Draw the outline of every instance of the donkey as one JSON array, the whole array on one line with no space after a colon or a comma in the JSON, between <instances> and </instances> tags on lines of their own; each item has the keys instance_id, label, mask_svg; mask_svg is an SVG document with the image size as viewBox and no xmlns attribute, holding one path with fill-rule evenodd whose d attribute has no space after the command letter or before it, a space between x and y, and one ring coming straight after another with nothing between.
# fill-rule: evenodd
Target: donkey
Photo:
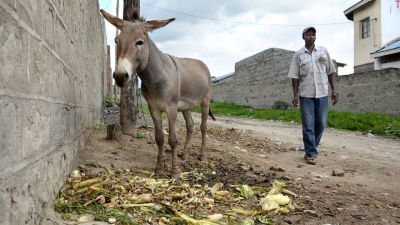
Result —
<instances>
[{"instance_id":1,"label":"donkey","mask_svg":"<svg viewBox=\"0 0 400 225\"><path fill-rule=\"evenodd\" d=\"M164 139L162 127L162 112L166 113L168 117L169 134L168 141L172 151L172 160L171 177L179 180L180 174L177 150L178 141L176 134L176 126L177 112L181 111L185 120L187 133L185 144L182 155L182 160L187 160L192 137L194 124L190 110L199 105L201 106L201 124L202 142L200 160L206 161L205 153L206 137L208 114L215 120L209 108L211 96L211 76L208 68L201 60L186 58L178 58L161 52L149 37L148 33L165 26L176 19L145 21L139 18L139 14L137 10L133 11L130 21L123 20L110 14L103 10L100 10L106 20L120 30L120 35L115 38L115 42L117 45L117 65L113 77L116 83L120 87L124 87L134 74L138 74L142 82L141 87L142 93L148 104L149 110L155 126L155 138L158 148L157 162L155 171L157 175L163 173L168 169L165 163Z\"/></svg>"}]
</instances>

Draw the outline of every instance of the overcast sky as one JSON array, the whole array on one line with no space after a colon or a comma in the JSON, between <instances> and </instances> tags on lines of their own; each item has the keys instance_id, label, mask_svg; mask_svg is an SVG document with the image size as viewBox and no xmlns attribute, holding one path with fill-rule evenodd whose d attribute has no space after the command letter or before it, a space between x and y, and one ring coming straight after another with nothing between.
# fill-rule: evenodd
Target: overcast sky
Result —
<instances>
[{"instance_id":1,"label":"overcast sky","mask_svg":"<svg viewBox=\"0 0 400 225\"><path fill-rule=\"evenodd\" d=\"M184 0L141 0L141 15L145 17L147 21L172 18L177 19L166 26L148 34L162 52L179 57L198 58L208 65L212 76L219 77L234 72L236 62L270 48L278 48L295 51L304 46L304 41L301 36L302 30L307 26L314 26L317 31L317 37L316 44L324 46L328 49L332 58L339 62L346 63L347 67L339 69L339 75L353 74L354 52L354 24L345 17L343 12L360 0L332 0L328 1L314 0L301 1L297 0L196 0L189 1ZM106 21L107 40L111 48L112 63L115 61L114 44L115 28ZM116 16L116 0L99 0L100 8ZM119 17L122 18L123 0L120 0L120 8Z\"/></svg>"}]
</instances>

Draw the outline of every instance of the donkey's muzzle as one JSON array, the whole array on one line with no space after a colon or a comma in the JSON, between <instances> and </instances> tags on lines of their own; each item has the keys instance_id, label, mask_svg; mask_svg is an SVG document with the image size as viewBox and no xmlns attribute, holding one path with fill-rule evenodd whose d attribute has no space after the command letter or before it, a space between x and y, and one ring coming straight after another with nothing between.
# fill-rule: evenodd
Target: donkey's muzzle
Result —
<instances>
[{"instance_id":1,"label":"donkey's muzzle","mask_svg":"<svg viewBox=\"0 0 400 225\"><path fill-rule=\"evenodd\" d=\"M126 86L126 85L129 80L129 74L127 73L115 73L114 71L113 76L113 77L117 85L117 86L122 87Z\"/></svg>"}]
</instances>

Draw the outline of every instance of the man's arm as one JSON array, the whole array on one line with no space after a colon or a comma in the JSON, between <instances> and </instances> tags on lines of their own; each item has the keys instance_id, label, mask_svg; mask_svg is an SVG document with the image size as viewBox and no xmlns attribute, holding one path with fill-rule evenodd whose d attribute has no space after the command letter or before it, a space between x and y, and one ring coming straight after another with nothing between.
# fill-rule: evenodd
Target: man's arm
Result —
<instances>
[{"instance_id":1,"label":"man's arm","mask_svg":"<svg viewBox=\"0 0 400 225\"><path fill-rule=\"evenodd\" d=\"M293 78L292 79L292 84L293 92L294 96L292 102L293 106L297 107L298 105L298 91L299 83L299 79Z\"/></svg>"},{"instance_id":2,"label":"man's arm","mask_svg":"<svg viewBox=\"0 0 400 225\"><path fill-rule=\"evenodd\" d=\"M338 94L336 93L335 82L336 82L335 73L332 73L328 75L328 80L331 87L332 92L331 94L331 98L333 102L332 105L335 105L338 101Z\"/></svg>"}]
</instances>

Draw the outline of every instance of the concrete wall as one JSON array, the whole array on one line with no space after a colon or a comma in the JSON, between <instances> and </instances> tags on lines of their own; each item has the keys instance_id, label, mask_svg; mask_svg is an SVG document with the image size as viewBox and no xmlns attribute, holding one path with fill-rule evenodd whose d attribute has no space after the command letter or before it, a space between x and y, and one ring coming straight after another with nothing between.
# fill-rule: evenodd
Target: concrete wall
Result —
<instances>
[{"instance_id":1,"label":"concrete wall","mask_svg":"<svg viewBox=\"0 0 400 225\"><path fill-rule=\"evenodd\" d=\"M78 151L84 147L86 138L99 120L103 99L106 55L104 25L100 18L98 2L77 0L66 1L44 0L0 0L0 209L0 223L4 225L33 224L40 224L46 208L50 206L71 170L75 168Z\"/></svg>"},{"instance_id":2,"label":"concrete wall","mask_svg":"<svg viewBox=\"0 0 400 225\"><path fill-rule=\"evenodd\" d=\"M264 51L235 63L235 75L231 76L229 81L221 80L220 82L212 84L212 101L216 102L233 103L239 105L251 106L252 108L259 109L268 109L272 108L276 105L281 105L281 102L291 102L292 94L291 96L292 90L288 85L287 74L294 51L272 48Z\"/></svg>"},{"instance_id":3,"label":"concrete wall","mask_svg":"<svg viewBox=\"0 0 400 225\"><path fill-rule=\"evenodd\" d=\"M107 61L106 66L107 64L106 73L106 96L113 98L113 80L111 72L111 66L110 68L111 63L110 52L110 47L111 46L107 45Z\"/></svg>"},{"instance_id":4,"label":"concrete wall","mask_svg":"<svg viewBox=\"0 0 400 225\"><path fill-rule=\"evenodd\" d=\"M229 81L221 80L220 82L212 84L212 102L231 103L247 106L256 109L294 109L291 103L293 96L291 80L287 79L287 75L292 57L295 52L273 48L264 51L236 63L235 68L235 73ZM330 106L331 110L342 111L347 111L359 113L365 113L370 112L383 113L400 116L400 82L400 69L386 69L379 71L372 71L337 77L336 88L340 96L338 105Z\"/></svg>"},{"instance_id":5,"label":"concrete wall","mask_svg":"<svg viewBox=\"0 0 400 225\"><path fill-rule=\"evenodd\" d=\"M365 113L372 112L400 116L400 69L391 68L393 69L386 69L361 73L357 73L350 75L337 77L337 90L340 94L339 103L331 108L337 111L346 111L360 113Z\"/></svg>"}]
</instances>

